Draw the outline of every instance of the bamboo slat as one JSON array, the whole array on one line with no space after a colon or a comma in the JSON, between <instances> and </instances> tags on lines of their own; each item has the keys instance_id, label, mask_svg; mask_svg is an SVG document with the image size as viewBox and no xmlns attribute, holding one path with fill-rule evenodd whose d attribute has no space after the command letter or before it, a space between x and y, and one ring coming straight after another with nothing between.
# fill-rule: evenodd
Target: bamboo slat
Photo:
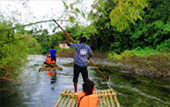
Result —
<instances>
[{"instance_id":1,"label":"bamboo slat","mask_svg":"<svg viewBox=\"0 0 170 107\"><path fill-rule=\"evenodd\" d=\"M77 107L77 98L74 98L74 100L73 107Z\"/></svg>"},{"instance_id":2,"label":"bamboo slat","mask_svg":"<svg viewBox=\"0 0 170 107\"><path fill-rule=\"evenodd\" d=\"M64 107L64 104L66 101L68 97L69 96L62 95L63 97L63 99L61 105L62 103ZM70 90L68 90L64 93L69 94Z\"/></svg>"},{"instance_id":3,"label":"bamboo slat","mask_svg":"<svg viewBox=\"0 0 170 107\"><path fill-rule=\"evenodd\" d=\"M114 99L117 105L117 107L120 107L120 105L118 101L116 96L114 96ZM111 90L113 92L114 92L112 88Z\"/></svg>"},{"instance_id":4,"label":"bamboo slat","mask_svg":"<svg viewBox=\"0 0 170 107\"><path fill-rule=\"evenodd\" d=\"M73 107L71 106L73 102L75 97L72 97L70 102L68 106L69 107Z\"/></svg>"},{"instance_id":5,"label":"bamboo slat","mask_svg":"<svg viewBox=\"0 0 170 107\"><path fill-rule=\"evenodd\" d=\"M58 107L61 100L63 96L60 96L55 106L56 107ZM67 92L67 88L66 90L65 88L64 93Z\"/></svg>"},{"instance_id":6,"label":"bamboo slat","mask_svg":"<svg viewBox=\"0 0 170 107\"><path fill-rule=\"evenodd\" d=\"M52 67L43 67L38 70L40 71L52 71L63 70L63 68L56 64L56 66Z\"/></svg>"},{"instance_id":7,"label":"bamboo slat","mask_svg":"<svg viewBox=\"0 0 170 107\"><path fill-rule=\"evenodd\" d=\"M112 107L115 107L114 100L112 96L109 96L111 101ZM108 91L109 94L111 94L110 88Z\"/></svg>"},{"instance_id":8,"label":"bamboo slat","mask_svg":"<svg viewBox=\"0 0 170 107\"><path fill-rule=\"evenodd\" d=\"M103 98L99 97L99 103L98 107L103 107L102 99ZM99 91L95 91L95 92L98 96L100 93Z\"/></svg>"},{"instance_id":9,"label":"bamboo slat","mask_svg":"<svg viewBox=\"0 0 170 107\"><path fill-rule=\"evenodd\" d=\"M68 96L66 100L65 99L66 103L65 101L65 106L63 107L66 107L69 102L71 98L71 96ZM71 90L69 90L68 93L71 93Z\"/></svg>"},{"instance_id":10,"label":"bamboo slat","mask_svg":"<svg viewBox=\"0 0 170 107\"><path fill-rule=\"evenodd\" d=\"M108 106L109 107L111 107L109 97L108 95L106 98ZM104 92L106 94L108 94L106 89Z\"/></svg>"},{"instance_id":11,"label":"bamboo slat","mask_svg":"<svg viewBox=\"0 0 170 107\"><path fill-rule=\"evenodd\" d=\"M106 98L104 97L102 97L105 104L103 105L106 107L107 107L107 105ZM104 94L104 90L102 90L102 94Z\"/></svg>"},{"instance_id":12,"label":"bamboo slat","mask_svg":"<svg viewBox=\"0 0 170 107\"><path fill-rule=\"evenodd\" d=\"M113 90L114 89L110 89L106 90L102 90L96 91L94 92L98 95L99 99L99 102L98 107L120 107L120 105L117 99L116 94ZM53 107L77 107L77 94L73 94L75 93L70 90L65 89L63 93L60 93L60 96L55 106Z\"/></svg>"}]
</instances>

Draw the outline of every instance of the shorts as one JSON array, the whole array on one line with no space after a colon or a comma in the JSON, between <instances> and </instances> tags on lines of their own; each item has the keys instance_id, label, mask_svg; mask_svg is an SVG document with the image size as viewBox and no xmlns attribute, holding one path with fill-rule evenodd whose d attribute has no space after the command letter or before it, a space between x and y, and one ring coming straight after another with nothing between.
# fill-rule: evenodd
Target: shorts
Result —
<instances>
[{"instance_id":1,"label":"shorts","mask_svg":"<svg viewBox=\"0 0 170 107\"><path fill-rule=\"evenodd\" d=\"M88 77L88 75L87 66L83 67L77 66L79 65L74 64L74 74L73 81L74 83L78 83L79 72L80 74L81 72L81 74L83 78L84 83L85 81Z\"/></svg>"},{"instance_id":2,"label":"shorts","mask_svg":"<svg viewBox=\"0 0 170 107\"><path fill-rule=\"evenodd\" d=\"M51 61L53 61L53 59L56 63L56 57L51 57Z\"/></svg>"}]
</instances>

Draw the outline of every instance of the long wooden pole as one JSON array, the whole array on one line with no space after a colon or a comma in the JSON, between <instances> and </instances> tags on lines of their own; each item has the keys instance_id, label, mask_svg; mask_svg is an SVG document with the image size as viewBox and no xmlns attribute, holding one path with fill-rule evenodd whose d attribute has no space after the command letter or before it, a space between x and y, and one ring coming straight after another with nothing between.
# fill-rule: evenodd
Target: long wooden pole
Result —
<instances>
[{"instance_id":1,"label":"long wooden pole","mask_svg":"<svg viewBox=\"0 0 170 107\"><path fill-rule=\"evenodd\" d=\"M69 35L68 34L57 22L57 21L53 19L54 22L61 28L63 32L67 34L66 36L68 36L71 40L74 44L75 43L74 39Z\"/></svg>"},{"instance_id":2,"label":"long wooden pole","mask_svg":"<svg viewBox=\"0 0 170 107\"><path fill-rule=\"evenodd\" d=\"M105 76L99 69L91 60L90 58L89 60L91 63L99 72L109 83L111 86L112 84L111 83ZM62 30L66 35L67 36L70 38L73 43L75 43L73 38L69 35L68 34L57 22L54 18L53 20Z\"/></svg>"}]
</instances>

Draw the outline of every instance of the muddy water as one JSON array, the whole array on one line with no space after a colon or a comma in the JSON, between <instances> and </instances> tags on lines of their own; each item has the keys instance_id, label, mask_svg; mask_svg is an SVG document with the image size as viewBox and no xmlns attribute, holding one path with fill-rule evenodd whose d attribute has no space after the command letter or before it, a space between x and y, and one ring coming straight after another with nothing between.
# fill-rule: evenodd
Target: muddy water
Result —
<instances>
[{"instance_id":1,"label":"muddy water","mask_svg":"<svg viewBox=\"0 0 170 107\"><path fill-rule=\"evenodd\" d=\"M63 69L63 71L57 71L56 75L52 76L48 76L48 71L39 72L39 68L43 66L42 65L45 59L43 55L30 55L28 59L30 60L28 64L23 69L23 73L20 79L26 84L21 84L17 86L15 90L12 92L10 96L5 98L1 100L1 104L0 107L53 107L59 97L59 93L64 91L62 90L67 89L73 90L73 85L72 81L73 75L73 66L64 66L63 64L73 63L73 58L58 58L57 62ZM108 77L112 83L112 87L117 93L119 101L122 107L170 107L170 82L161 80L148 78L143 76L133 75L127 71L124 71L116 67L111 69L103 69L104 74ZM96 90L103 89L108 89L109 87L108 83L104 79L98 72L94 70L94 67L89 66L88 68L89 74L89 78L95 82L96 86ZM99 60L95 63L107 64L108 65L119 66L120 64L116 64L112 62L103 61ZM82 91L82 84L83 82L81 76L79 76L78 91Z\"/></svg>"}]
</instances>

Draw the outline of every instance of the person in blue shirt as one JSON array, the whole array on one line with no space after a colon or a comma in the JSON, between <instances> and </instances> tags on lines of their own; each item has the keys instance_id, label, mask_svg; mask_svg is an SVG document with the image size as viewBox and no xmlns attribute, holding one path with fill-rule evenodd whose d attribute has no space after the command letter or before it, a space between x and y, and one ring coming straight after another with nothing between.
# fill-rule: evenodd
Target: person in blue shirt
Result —
<instances>
[{"instance_id":1,"label":"person in blue shirt","mask_svg":"<svg viewBox=\"0 0 170 107\"><path fill-rule=\"evenodd\" d=\"M85 44L86 40L86 38L84 37L80 37L80 42L79 44L75 43L70 44L69 39L68 41L68 36L66 35L68 35L65 31L66 37L66 42L69 47L70 45L70 47L75 49L74 64L74 75L73 79L75 92L77 92L77 86L79 74L80 72L83 78L84 83L86 79L88 79L87 63L87 59L89 59L92 55L92 51L90 47L91 46L89 46Z\"/></svg>"},{"instance_id":2,"label":"person in blue shirt","mask_svg":"<svg viewBox=\"0 0 170 107\"><path fill-rule=\"evenodd\" d=\"M47 54L48 57L48 54L51 54L51 61L53 61L53 59L56 63L56 51L52 45L51 48Z\"/></svg>"}]
</instances>

